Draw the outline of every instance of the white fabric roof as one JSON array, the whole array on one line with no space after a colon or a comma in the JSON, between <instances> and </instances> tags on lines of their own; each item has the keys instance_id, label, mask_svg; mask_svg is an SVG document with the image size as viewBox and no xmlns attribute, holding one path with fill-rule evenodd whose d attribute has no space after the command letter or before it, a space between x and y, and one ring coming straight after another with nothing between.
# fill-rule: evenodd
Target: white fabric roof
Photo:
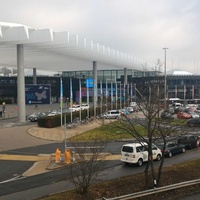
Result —
<instances>
[{"instance_id":1,"label":"white fabric roof","mask_svg":"<svg viewBox=\"0 0 200 200\"><path fill-rule=\"evenodd\" d=\"M174 69L176 70L171 70L166 73L169 75L194 75L192 73L180 70Z\"/></svg>"},{"instance_id":2,"label":"white fabric roof","mask_svg":"<svg viewBox=\"0 0 200 200\"><path fill-rule=\"evenodd\" d=\"M98 69L107 69L126 68L130 68L138 70L142 70L142 62L135 58L122 52L118 51L97 43L93 43L93 41L78 37L78 35L70 35L69 32L55 32L50 29L35 29L21 24L17 24L0 22L0 65L5 66L16 67L17 63L16 46L18 44L24 44L24 62L25 68L35 68L44 70L55 71L64 71L87 70L91 70L93 65L92 61L98 61Z\"/></svg>"}]
</instances>

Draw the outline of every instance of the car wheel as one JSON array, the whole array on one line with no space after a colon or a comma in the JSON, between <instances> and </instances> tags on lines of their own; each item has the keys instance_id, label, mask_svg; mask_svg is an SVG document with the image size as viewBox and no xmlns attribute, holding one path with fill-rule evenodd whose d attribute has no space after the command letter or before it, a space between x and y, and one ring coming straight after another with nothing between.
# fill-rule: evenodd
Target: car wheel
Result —
<instances>
[{"instance_id":1,"label":"car wheel","mask_svg":"<svg viewBox=\"0 0 200 200\"><path fill-rule=\"evenodd\" d=\"M172 152L169 152L168 155L169 159L170 158L173 156Z\"/></svg>"},{"instance_id":2,"label":"car wheel","mask_svg":"<svg viewBox=\"0 0 200 200\"><path fill-rule=\"evenodd\" d=\"M186 151L186 149L184 148L182 148L182 153L185 153Z\"/></svg>"},{"instance_id":3,"label":"car wheel","mask_svg":"<svg viewBox=\"0 0 200 200\"><path fill-rule=\"evenodd\" d=\"M161 156L162 155L158 154L156 160L159 161L161 160Z\"/></svg>"},{"instance_id":4,"label":"car wheel","mask_svg":"<svg viewBox=\"0 0 200 200\"><path fill-rule=\"evenodd\" d=\"M142 166L143 162L144 161L140 158L138 161L138 166Z\"/></svg>"}]
</instances>

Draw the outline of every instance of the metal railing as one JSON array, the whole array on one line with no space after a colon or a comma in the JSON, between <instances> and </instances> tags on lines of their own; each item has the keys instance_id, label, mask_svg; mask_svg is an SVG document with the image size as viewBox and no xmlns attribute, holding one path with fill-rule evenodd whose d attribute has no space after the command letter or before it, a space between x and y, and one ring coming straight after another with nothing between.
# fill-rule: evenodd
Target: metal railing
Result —
<instances>
[{"instance_id":1,"label":"metal railing","mask_svg":"<svg viewBox=\"0 0 200 200\"><path fill-rule=\"evenodd\" d=\"M199 184L200 184L200 179L196 179L196 180L187 181L179 183L174 184L161 187L148 190L138 192L130 194L125 195L112 198L107 198L103 197L102 200L127 200L145 196L154 194L164 192L171 190L177 189L180 188L194 185Z\"/></svg>"}]
</instances>

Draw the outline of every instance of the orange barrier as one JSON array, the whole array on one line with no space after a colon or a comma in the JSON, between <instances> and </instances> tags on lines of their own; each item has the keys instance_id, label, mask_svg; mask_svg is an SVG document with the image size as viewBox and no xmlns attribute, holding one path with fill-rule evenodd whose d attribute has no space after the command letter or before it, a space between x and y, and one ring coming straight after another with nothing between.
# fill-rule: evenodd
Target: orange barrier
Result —
<instances>
[{"instance_id":1,"label":"orange barrier","mask_svg":"<svg viewBox=\"0 0 200 200\"><path fill-rule=\"evenodd\" d=\"M55 154L55 161L56 163L60 162L61 155L61 151L57 148Z\"/></svg>"},{"instance_id":2,"label":"orange barrier","mask_svg":"<svg viewBox=\"0 0 200 200\"><path fill-rule=\"evenodd\" d=\"M66 149L64 154L65 162L66 164L70 164L72 159L72 155L70 150L68 149Z\"/></svg>"}]
</instances>

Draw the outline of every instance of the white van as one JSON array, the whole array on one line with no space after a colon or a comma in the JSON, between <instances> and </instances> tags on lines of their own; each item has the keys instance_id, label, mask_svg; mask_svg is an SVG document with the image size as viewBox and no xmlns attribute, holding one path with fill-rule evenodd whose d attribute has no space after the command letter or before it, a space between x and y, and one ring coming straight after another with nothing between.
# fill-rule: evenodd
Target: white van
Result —
<instances>
[{"instance_id":1,"label":"white van","mask_svg":"<svg viewBox=\"0 0 200 200\"><path fill-rule=\"evenodd\" d=\"M143 162L149 161L148 160L148 145L145 143L129 143L131 144L126 144L122 146L121 151L121 161L125 163L126 164L130 163L131 164L138 164L138 166L142 166ZM152 145L153 160L161 160L162 154L161 150L153 144Z\"/></svg>"},{"instance_id":2,"label":"white van","mask_svg":"<svg viewBox=\"0 0 200 200\"><path fill-rule=\"evenodd\" d=\"M180 103L173 103L172 106L175 110L183 106L182 105L181 103Z\"/></svg>"},{"instance_id":3,"label":"white van","mask_svg":"<svg viewBox=\"0 0 200 200\"><path fill-rule=\"evenodd\" d=\"M132 107L136 107L137 106L136 102L130 102L130 106Z\"/></svg>"},{"instance_id":4,"label":"white van","mask_svg":"<svg viewBox=\"0 0 200 200\"><path fill-rule=\"evenodd\" d=\"M119 110L110 110L102 116L107 119L116 119L121 117L121 112L120 114Z\"/></svg>"}]
</instances>

